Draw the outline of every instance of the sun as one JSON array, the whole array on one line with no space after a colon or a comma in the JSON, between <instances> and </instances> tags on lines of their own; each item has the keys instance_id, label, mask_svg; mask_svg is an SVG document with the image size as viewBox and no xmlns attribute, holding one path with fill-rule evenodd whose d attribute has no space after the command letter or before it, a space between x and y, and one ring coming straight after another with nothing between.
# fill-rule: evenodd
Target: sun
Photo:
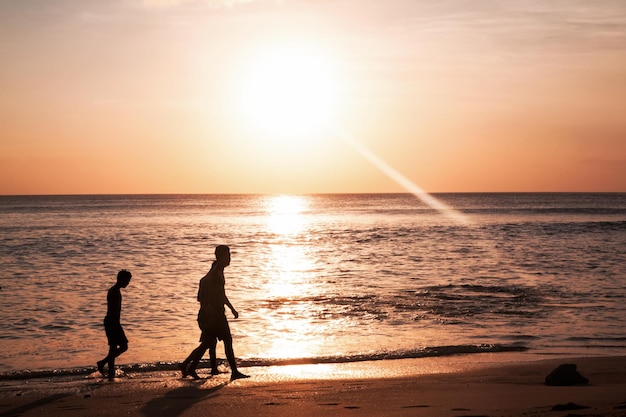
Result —
<instances>
[{"instance_id":1,"label":"sun","mask_svg":"<svg viewBox=\"0 0 626 417\"><path fill-rule=\"evenodd\" d=\"M297 137L312 133L329 123L336 109L339 94L335 73L331 60L316 48L306 44L290 43L259 48L246 63L241 75L237 105L246 120L252 123L254 127L271 134L286 137Z\"/></svg>"}]
</instances>

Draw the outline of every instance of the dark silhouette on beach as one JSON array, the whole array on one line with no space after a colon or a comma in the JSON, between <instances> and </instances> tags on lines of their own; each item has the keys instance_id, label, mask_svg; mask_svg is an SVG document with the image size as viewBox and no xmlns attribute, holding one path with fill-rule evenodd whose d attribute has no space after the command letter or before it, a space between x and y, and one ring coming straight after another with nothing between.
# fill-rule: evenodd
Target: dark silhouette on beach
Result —
<instances>
[{"instance_id":1,"label":"dark silhouette on beach","mask_svg":"<svg viewBox=\"0 0 626 417\"><path fill-rule=\"evenodd\" d=\"M104 366L108 363L108 378L112 380L115 376L115 359L128 349L128 340L122 327L120 322L122 303L121 288L126 288L130 282L132 276L130 272L126 270L120 270L117 275L117 282L108 290L107 297L107 312L104 321L104 326L109 347L108 355L102 360L97 362L98 371L105 377Z\"/></svg>"},{"instance_id":2,"label":"dark silhouette on beach","mask_svg":"<svg viewBox=\"0 0 626 417\"><path fill-rule=\"evenodd\" d=\"M195 379L200 379L196 371L199 362L208 348L210 357L211 375L219 374L216 355L216 347L218 339L223 341L225 352L231 371L231 380L249 377L238 371L233 348L231 331L225 313L224 306L228 306L236 320L239 315L226 296L225 289L224 269L230 264L231 258L229 246L218 245L215 250L216 259L213 263L209 272L200 280L197 300L200 304L200 310L198 314L198 323L201 330L200 344L179 366L183 376L191 376Z\"/></svg>"},{"instance_id":3,"label":"dark silhouette on beach","mask_svg":"<svg viewBox=\"0 0 626 417\"><path fill-rule=\"evenodd\" d=\"M184 414L188 415L187 411L199 402L204 401L216 395L218 391L226 386L230 383L226 381L207 389L204 383L198 385L196 384L179 387L165 393L163 396L154 398L145 404L140 410L145 417L177 417Z\"/></svg>"}]
</instances>

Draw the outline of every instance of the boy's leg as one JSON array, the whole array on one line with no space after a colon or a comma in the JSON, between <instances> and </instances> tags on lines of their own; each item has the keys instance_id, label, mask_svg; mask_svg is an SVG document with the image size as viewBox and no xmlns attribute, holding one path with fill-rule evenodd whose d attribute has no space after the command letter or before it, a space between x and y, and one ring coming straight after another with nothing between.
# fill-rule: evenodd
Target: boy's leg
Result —
<instances>
[{"instance_id":1,"label":"boy's leg","mask_svg":"<svg viewBox=\"0 0 626 417\"><path fill-rule=\"evenodd\" d=\"M218 375L219 371L217 365L216 351L217 339L216 337L212 337L211 343L209 347L209 351L211 370L211 375Z\"/></svg>"},{"instance_id":2,"label":"boy's leg","mask_svg":"<svg viewBox=\"0 0 626 417\"><path fill-rule=\"evenodd\" d=\"M184 361L180 365L179 363L179 368L181 371L183 378L189 375L192 370L189 365L194 362L198 356L202 357L204 355L204 351L202 349L202 342L198 347L194 349Z\"/></svg>"},{"instance_id":3,"label":"boy's leg","mask_svg":"<svg viewBox=\"0 0 626 417\"><path fill-rule=\"evenodd\" d=\"M190 364L187 371L188 375L191 375L195 379L200 379L196 372L196 369L201 359L204 355L210 344L210 342L202 341L202 343L193 351L191 356L193 356Z\"/></svg>"}]
</instances>

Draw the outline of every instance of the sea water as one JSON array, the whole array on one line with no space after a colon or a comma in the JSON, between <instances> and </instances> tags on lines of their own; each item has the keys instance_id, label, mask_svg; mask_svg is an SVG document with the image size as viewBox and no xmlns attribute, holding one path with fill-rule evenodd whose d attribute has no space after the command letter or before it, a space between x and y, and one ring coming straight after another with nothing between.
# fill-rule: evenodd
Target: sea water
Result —
<instances>
[{"instance_id":1,"label":"sea water","mask_svg":"<svg viewBox=\"0 0 626 417\"><path fill-rule=\"evenodd\" d=\"M106 293L120 268L131 270L133 279L123 293L122 324L131 343L117 364L152 367L180 362L198 343L196 292L199 280L210 268L216 244L230 245L233 261L225 271L227 296L241 315L236 321L228 311L236 356L244 366L296 363L336 362L488 352L515 351L553 355L626 355L626 194L509 193L438 194L434 197L456 211L454 217L433 209L411 194L288 195L171 195L1 196L0 205L0 373L6 377L37 371L92 368L108 352L102 321L106 311Z\"/></svg>"}]
</instances>

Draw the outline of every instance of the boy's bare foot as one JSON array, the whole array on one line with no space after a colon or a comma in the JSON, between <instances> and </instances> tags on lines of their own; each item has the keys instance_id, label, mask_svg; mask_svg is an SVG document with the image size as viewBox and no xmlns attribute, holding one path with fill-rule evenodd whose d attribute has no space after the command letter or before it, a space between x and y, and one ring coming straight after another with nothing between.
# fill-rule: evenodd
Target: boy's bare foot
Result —
<instances>
[{"instance_id":1,"label":"boy's bare foot","mask_svg":"<svg viewBox=\"0 0 626 417\"><path fill-rule=\"evenodd\" d=\"M192 370L187 373L195 380L200 380L201 378L196 372L195 370Z\"/></svg>"},{"instance_id":2,"label":"boy's bare foot","mask_svg":"<svg viewBox=\"0 0 626 417\"><path fill-rule=\"evenodd\" d=\"M220 373L218 369L212 369L211 371L211 375L219 375L219 373Z\"/></svg>"},{"instance_id":3,"label":"boy's bare foot","mask_svg":"<svg viewBox=\"0 0 626 417\"><path fill-rule=\"evenodd\" d=\"M242 373L238 371L233 373L232 373L231 377L231 381L233 381L239 379L249 378L249 376Z\"/></svg>"}]
</instances>

